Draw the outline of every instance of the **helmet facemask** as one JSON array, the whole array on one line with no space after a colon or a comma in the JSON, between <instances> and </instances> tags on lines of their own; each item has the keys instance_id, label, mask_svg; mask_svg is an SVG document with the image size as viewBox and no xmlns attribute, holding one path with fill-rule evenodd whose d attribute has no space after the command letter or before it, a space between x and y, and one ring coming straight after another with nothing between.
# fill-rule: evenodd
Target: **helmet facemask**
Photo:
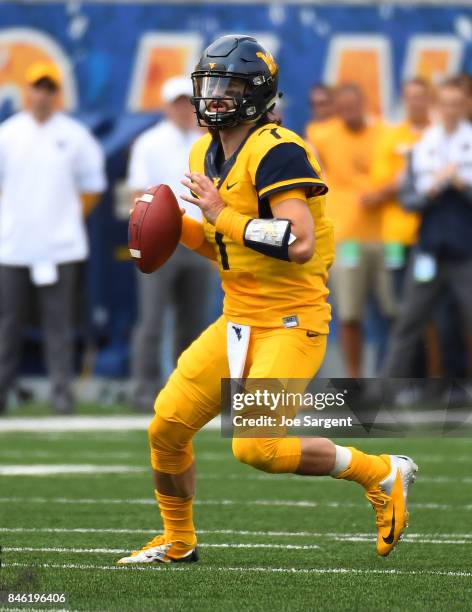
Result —
<instances>
[{"instance_id":1,"label":"helmet facemask","mask_svg":"<svg viewBox=\"0 0 472 612\"><path fill-rule=\"evenodd\" d=\"M235 73L198 71L192 74L194 93L192 100L196 110L197 119L200 126L219 129L233 127L242 123L252 123L258 120L265 110L260 104L266 105L257 94L257 76L251 77Z\"/></svg>"}]
</instances>

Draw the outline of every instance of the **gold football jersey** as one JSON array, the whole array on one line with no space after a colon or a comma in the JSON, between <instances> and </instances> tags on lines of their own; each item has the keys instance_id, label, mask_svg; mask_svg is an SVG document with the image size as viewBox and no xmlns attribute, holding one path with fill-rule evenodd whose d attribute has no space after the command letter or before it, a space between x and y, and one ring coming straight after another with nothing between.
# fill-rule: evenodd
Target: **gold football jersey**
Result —
<instances>
[{"instance_id":1,"label":"gold football jersey","mask_svg":"<svg viewBox=\"0 0 472 612\"><path fill-rule=\"evenodd\" d=\"M302 265L273 258L236 243L215 230L215 226L204 220L205 238L215 245L225 298L224 303L224 314L232 321L257 327L299 327L322 334L327 334L331 308L327 302L328 290L326 286L328 270L334 258L334 244L332 223L325 215L325 194L328 190L322 179L319 166L313 154L300 137L291 131L275 124L254 127L245 140L230 158L218 164L222 152L219 140L207 134L195 143L190 154L190 171L207 175L214 181L226 206L253 218L273 218L269 200L270 196L281 191L297 188L305 188L309 208L314 220L316 241L314 254L310 261Z\"/></svg>"}]
</instances>

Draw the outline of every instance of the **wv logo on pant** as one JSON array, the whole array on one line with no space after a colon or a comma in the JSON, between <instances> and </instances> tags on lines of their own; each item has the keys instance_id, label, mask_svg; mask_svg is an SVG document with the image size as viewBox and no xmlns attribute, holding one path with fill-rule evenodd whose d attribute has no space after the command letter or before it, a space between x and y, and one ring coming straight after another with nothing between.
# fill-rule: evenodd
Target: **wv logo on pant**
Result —
<instances>
[{"instance_id":1,"label":"wv logo on pant","mask_svg":"<svg viewBox=\"0 0 472 612\"><path fill-rule=\"evenodd\" d=\"M242 332L241 327L240 327L233 325L232 324L232 329L234 330L237 337L238 341L240 341L242 337Z\"/></svg>"}]
</instances>

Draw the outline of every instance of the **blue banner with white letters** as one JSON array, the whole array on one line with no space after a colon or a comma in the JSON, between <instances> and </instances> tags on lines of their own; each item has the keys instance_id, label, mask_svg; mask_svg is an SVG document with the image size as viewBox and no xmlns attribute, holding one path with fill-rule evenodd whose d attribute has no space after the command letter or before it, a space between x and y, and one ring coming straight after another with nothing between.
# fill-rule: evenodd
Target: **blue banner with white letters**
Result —
<instances>
[{"instance_id":1,"label":"blue banner with white letters","mask_svg":"<svg viewBox=\"0 0 472 612\"><path fill-rule=\"evenodd\" d=\"M383 4L379 6L289 4L185 3L155 3L139 2L94 2L0 2L0 99L5 100L8 78L21 83L21 62L15 62L15 53L21 53L20 43L30 45L30 55L47 53L72 72L66 91L69 106L88 112L118 113L148 110L159 102L158 90L162 80L176 68L181 72L189 72L201 48L223 32L254 33L272 50L280 65L281 87L286 97L285 120L289 127L300 131L308 117L307 90L312 83L326 80L334 83L340 78L361 78L370 91L373 107L387 113L393 112L403 77L421 72L439 79L442 74L459 70L472 71L472 8L469 3L441 6Z\"/></svg>"}]
</instances>

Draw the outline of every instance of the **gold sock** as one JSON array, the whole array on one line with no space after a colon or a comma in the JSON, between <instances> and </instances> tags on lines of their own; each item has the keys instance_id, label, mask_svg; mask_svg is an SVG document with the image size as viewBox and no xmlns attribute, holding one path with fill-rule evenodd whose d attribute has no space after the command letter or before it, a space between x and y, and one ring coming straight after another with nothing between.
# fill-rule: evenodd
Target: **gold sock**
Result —
<instances>
[{"instance_id":1,"label":"gold sock","mask_svg":"<svg viewBox=\"0 0 472 612\"><path fill-rule=\"evenodd\" d=\"M170 541L179 541L190 547L196 546L196 539L195 528L193 522L193 498L185 499L178 497L164 495L155 489L155 494L159 507L164 526L164 536Z\"/></svg>"},{"instance_id":2,"label":"gold sock","mask_svg":"<svg viewBox=\"0 0 472 612\"><path fill-rule=\"evenodd\" d=\"M344 479L356 482L360 484L367 489L379 481L384 479L390 471L390 464L386 459L386 455L379 456L377 455L369 455L353 447L348 447L352 454L351 461L347 469L336 476L339 479Z\"/></svg>"}]
</instances>

